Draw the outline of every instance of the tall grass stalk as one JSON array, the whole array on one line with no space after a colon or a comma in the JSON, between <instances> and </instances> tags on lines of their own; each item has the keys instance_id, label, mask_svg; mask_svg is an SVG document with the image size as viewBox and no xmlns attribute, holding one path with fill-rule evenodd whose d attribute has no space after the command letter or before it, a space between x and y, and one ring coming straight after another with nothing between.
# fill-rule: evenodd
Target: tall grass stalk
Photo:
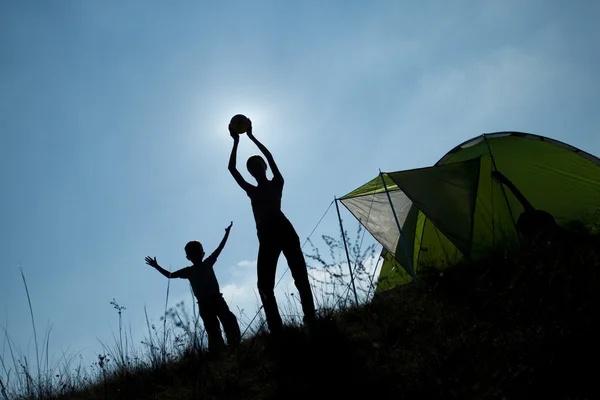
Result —
<instances>
[{"instance_id":1,"label":"tall grass stalk","mask_svg":"<svg viewBox=\"0 0 600 400\"><path fill-rule=\"evenodd\" d=\"M3 382L1 378L0 379L0 392L5 400L8 400L8 396L6 387Z\"/></svg>"},{"instance_id":2,"label":"tall grass stalk","mask_svg":"<svg viewBox=\"0 0 600 400\"><path fill-rule=\"evenodd\" d=\"M21 274L24 285L26 292L29 308L32 323L34 338L36 355L36 359L38 376L38 388L41 395L40 363L39 348L37 334L34 315L31 300L30 295L27 284L23 269L21 265L19 265L20 274Z\"/></svg>"},{"instance_id":3,"label":"tall grass stalk","mask_svg":"<svg viewBox=\"0 0 600 400\"><path fill-rule=\"evenodd\" d=\"M165 318L163 320L163 332L162 355L162 362L164 365L167 361L166 353L167 345L166 340L167 342L167 333L166 324L167 320L166 316L168 307L168 303L170 290L170 279L167 279L167 288L166 292L165 305L164 314Z\"/></svg>"},{"instance_id":4,"label":"tall grass stalk","mask_svg":"<svg viewBox=\"0 0 600 400\"><path fill-rule=\"evenodd\" d=\"M113 337L116 343L113 349L106 345L101 341L100 342L104 349L110 353L116 363L120 368L121 372L125 372L127 368L128 356L129 352L127 346L128 342L126 337L126 343L124 347L123 342L122 312L126 307L119 305L114 298L110 303L117 312L118 313L119 329L119 335L118 340L113 332Z\"/></svg>"},{"instance_id":5,"label":"tall grass stalk","mask_svg":"<svg viewBox=\"0 0 600 400\"><path fill-rule=\"evenodd\" d=\"M13 350L13 345L9 336L8 331L5 327L1 327L5 335L5 344L8 344L8 347L12 362L13 368L15 368L18 364L14 349ZM4 372L6 380L5 384L7 387L7 391L9 391L11 386L11 370L6 365L3 356L0 359ZM18 380L20 379L18 374L15 369L16 379ZM3 355L4 353L4 345L3 347ZM19 380L17 386L19 386Z\"/></svg>"}]
</instances>

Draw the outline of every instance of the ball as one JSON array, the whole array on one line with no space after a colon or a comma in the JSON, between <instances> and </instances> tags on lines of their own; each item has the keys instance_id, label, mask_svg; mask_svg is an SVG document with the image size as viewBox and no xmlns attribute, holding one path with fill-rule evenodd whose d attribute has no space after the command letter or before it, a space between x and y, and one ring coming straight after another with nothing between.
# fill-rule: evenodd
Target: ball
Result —
<instances>
[{"instance_id":1,"label":"ball","mask_svg":"<svg viewBox=\"0 0 600 400\"><path fill-rule=\"evenodd\" d=\"M245 116L241 114L236 114L238 115L233 116L230 122L230 124L231 128L234 133L241 134L247 132L250 128L250 123L249 119Z\"/></svg>"}]
</instances>

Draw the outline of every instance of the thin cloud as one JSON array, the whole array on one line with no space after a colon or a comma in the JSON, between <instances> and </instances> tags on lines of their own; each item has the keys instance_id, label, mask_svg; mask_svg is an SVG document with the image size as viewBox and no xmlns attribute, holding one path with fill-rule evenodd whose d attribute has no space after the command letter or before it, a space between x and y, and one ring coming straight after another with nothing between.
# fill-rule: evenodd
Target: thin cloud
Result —
<instances>
[{"instance_id":1,"label":"thin cloud","mask_svg":"<svg viewBox=\"0 0 600 400\"><path fill-rule=\"evenodd\" d=\"M245 268L248 267L256 267L257 263L257 261L252 261L244 260L239 262L238 262L237 266Z\"/></svg>"}]
</instances>

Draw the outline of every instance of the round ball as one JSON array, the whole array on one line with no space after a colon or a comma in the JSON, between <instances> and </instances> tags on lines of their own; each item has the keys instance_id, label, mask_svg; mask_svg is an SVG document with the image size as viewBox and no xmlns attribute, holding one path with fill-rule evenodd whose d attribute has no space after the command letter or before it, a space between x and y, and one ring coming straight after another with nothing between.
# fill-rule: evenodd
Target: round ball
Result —
<instances>
[{"instance_id":1,"label":"round ball","mask_svg":"<svg viewBox=\"0 0 600 400\"><path fill-rule=\"evenodd\" d=\"M236 114L238 115L233 116L230 122L231 128L234 133L241 134L247 132L250 128L250 123L249 119L245 116L241 114Z\"/></svg>"}]
</instances>

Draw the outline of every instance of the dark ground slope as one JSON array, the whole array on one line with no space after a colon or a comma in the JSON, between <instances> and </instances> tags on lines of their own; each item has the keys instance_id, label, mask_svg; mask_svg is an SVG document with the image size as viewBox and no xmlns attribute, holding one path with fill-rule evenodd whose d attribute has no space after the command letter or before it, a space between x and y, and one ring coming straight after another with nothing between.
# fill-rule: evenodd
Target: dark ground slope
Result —
<instances>
[{"instance_id":1,"label":"dark ground slope","mask_svg":"<svg viewBox=\"0 0 600 400\"><path fill-rule=\"evenodd\" d=\"M523 399L532 398L575 399L598 398L597 381L599 347L598 342L598 308L600 297L600 238L588 235L573 235L547 248L526 251L509 257L496 257L473 264L460 265L417 286L383 296L360 308L323 316L310 334L299 328L289 328L277 344L264 333L246 341L237 353L211 361L203 354L186 356L177 363L159 368L117 373L93 388L64 397L74 399L329 399L333 398L358 399L386 398L403 399Z\"/></svg>"}]
</instances>

